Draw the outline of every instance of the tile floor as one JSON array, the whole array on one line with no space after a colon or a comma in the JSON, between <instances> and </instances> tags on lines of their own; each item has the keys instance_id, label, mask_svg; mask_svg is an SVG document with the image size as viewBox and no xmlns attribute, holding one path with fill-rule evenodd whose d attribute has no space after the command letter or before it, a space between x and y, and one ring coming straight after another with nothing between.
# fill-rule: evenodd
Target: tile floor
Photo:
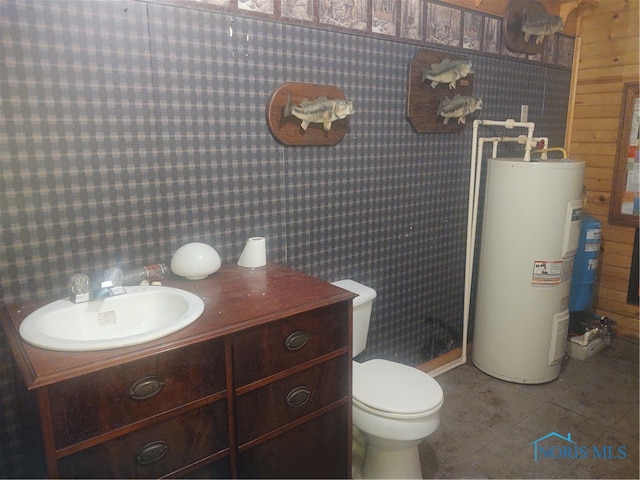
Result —
<instances>
[{"instance_id":1,"label":"tile floor","mask_svg":"<svg viewBox=\"0 0 640 480\"><path fill-rule=\"evenodd\" d=\"M571 358L565 361L559 378L552 382L540 385L521 385L498 380L479 371L471 362L436 377L444 391L445 399L440 429L420 445L420 456L424 478L639 478L639 353L637 344L614 338L610 346L584 362ZM534 446L530 443L552 432L565 436L569 433L579 448L570 448L567 453L575 458L568 458L560 448L569 444L556 437L539 444L551 452L551 458L539 453L538 461L534 461ZM606 456L623 458L595 458L594 447ZM618 447L623 447L624 455L619 454Z\"/></svg>"}]
</instances>

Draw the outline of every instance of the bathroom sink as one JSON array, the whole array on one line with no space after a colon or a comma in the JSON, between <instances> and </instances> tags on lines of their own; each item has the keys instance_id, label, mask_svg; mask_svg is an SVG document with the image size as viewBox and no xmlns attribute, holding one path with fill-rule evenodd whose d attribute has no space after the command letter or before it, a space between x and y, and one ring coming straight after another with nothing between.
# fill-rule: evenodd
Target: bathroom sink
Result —
<instances>
[{"instance_id":1,"label":"bathroom sink","mask_svg":"<svg viewBox=\"0 0 640 480\"><path fill-rule=\"evenodd\" d=\"M66 351L85 351L111 349L139 344L154 340L175 332L194 322L203 312L204 304L201 298L189 292L174 288L162 286L131 286L126 288L126 294L75 304L68 299L57 300L42 307L27 316L21 324L19 329L22 339L35 346L51 350Z\"/></svg>"}]
</instances>

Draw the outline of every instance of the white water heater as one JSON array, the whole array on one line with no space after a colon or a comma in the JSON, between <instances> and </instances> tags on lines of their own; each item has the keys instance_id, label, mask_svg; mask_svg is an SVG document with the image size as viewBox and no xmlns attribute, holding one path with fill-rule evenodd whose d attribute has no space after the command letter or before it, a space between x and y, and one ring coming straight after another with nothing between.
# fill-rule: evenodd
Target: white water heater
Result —
<instances>
[{"instance_id":1,"label":"white water heater","mask_svg":"<svg viewBox=\"0 0 640 480\"><path fill-rule=\"evenodd\" d=\"M584 162L564 161L526 162L520 159L489 159L484 208L480 260L477 283L477 296L472 349L472 362L481 370L494 377L517 383L544 383L558 378L565 350L569 323L568 308L573 261L579 241L583 200Z\"/></svg>"}]
</instances>

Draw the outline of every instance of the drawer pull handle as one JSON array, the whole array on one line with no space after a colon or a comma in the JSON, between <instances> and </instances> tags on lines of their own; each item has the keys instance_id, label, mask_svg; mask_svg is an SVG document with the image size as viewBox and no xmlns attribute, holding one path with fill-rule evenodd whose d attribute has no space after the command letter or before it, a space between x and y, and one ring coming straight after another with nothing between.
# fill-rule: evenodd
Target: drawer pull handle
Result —
<instances>
[{"instance_id":1,"label":"drawer pull handle","mask_svg":"<svg viewBox=\"0 0 640 480\"><path fill-rule=\"evenodd\" d=\"M295 408L303 406L309 399L311 394L310 390L305 386L299 386L290 391L286 398L286 402L290 407Z\"/></svg>"},{"instance_id":2,"label":"drawer pull handle","mask_svg":"<svg viewBox=\"0 0 640 480\"><path fill-rule=\"evenodd\" d=\"M155 441L146 445L140 449L136 456L136 462L141 465L148 465L153 463L161 459L167 452L169 448L168 444L164 441Z\"/></svg>"},{"instance_id":3,"label":"drawer pull handle","mask_svg":"<svg viewBox=\"0 0 640 480\"><path fill-rule=\"evenodd\" d=\"M292 333L286 338L285 343L287 350L291 351L295 351L300 349L304 347L311 336L307 332L298 330Z\"/></svg>"},{"instance_id":4,"label":"drawer pull handle","mask_svg":"<svg viewBox=\"0 0 640 480\"><path fill-rule=\"evenodd\" d=\"M160 377L154 376L147 376L135 382L130 388L129 395L133 400L144 400L152 397L160 392L165 382Z\"/></svg>"}]
</instances>

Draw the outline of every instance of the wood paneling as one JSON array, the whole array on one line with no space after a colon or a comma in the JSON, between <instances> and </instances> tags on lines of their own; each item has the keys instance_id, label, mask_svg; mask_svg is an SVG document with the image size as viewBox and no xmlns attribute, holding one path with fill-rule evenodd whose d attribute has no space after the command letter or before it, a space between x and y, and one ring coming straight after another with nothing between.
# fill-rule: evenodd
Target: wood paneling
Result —
<instances>
[{"instance_id":1,"label":"wood paneling","mask_svg":"<svg viewBox=\"0 0 640 480\"><path fill-rule=\"evenodd\" d=\"M632 251L635 232L633 228L610 225L608 221L609 204L611 197L613 173L624 82L638 82L639 54L639 9L637 0L606 0L586 12L578 22L577 35L581 37L578 68L574 72L576 79L574 115L568 119L570 138L567 148L571 159L586 161L585 185L588 189L586 211L603 222L603 238L594 303L594 308L598 314L607 316L616 321L618 335L638 340L640 327L638 306L626 303L628 281L632 259Z\"/></svg>"}]
</instances>

